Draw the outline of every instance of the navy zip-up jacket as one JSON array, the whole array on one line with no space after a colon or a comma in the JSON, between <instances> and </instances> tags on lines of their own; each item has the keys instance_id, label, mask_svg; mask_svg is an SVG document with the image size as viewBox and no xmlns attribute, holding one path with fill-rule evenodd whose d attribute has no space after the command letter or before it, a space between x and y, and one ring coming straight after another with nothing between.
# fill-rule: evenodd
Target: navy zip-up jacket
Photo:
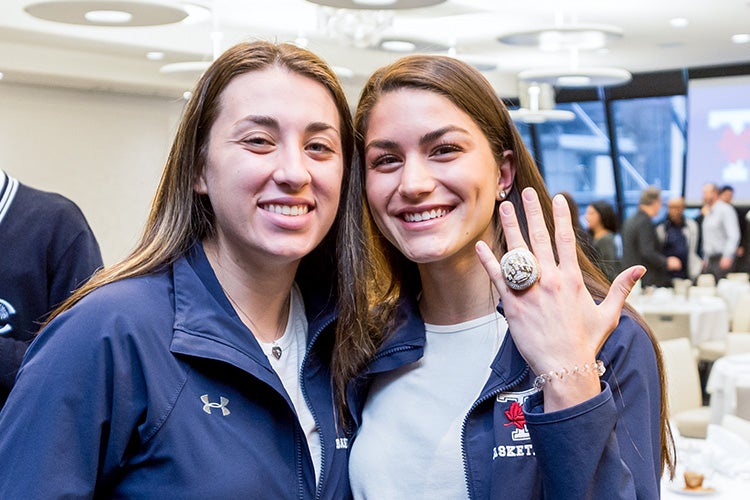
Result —
<instances>
[{"instance_id":1,"label":"navy zip-up jacket","mask_svg":"<svg viewBox=\"0 0 750 500\"><path fill-rule=\"evenodd\" d=\"M301 282L309 324L308 352L303 363L302 391L321 432L322 471L318 486L305 437L288 395L258 344L231 308L199 244L161 273L116 282L98 289L49 324L31 345L7 404L0 415L0 499L36 498L337 499L349 496L346 437L337 429L329 367L330 353L333 345L334 301L326 289L322 297L312 297ZM320 283L309 286L320 291Z\"/></svg>"},{"instance_id":2,"label":"navy zip-up jacket","mask_svg":"<svg viewBox=\"0 0 750 500\"><path fill-rule=\"evenodd\" d=\"M602 379L602 392L590 400L565 410L543 413L543 393L533 388L534 375L514 344L511 334L507 335L491 365L491 374L478 398L465 418L462 429L462 447L464 468L469 498L476 499L635 499L659 498L660 462L660 385L653 345L645 331L630 316L622 315L618 326L605 343L598 357L605 363L606 371ZM401 300L394 329L365 371L349 385L347 394L355 425L359 425L369 385L374 377L419 360L423 355L425 343L425 328L414 299Z\"/></svg>"}]
</instances>

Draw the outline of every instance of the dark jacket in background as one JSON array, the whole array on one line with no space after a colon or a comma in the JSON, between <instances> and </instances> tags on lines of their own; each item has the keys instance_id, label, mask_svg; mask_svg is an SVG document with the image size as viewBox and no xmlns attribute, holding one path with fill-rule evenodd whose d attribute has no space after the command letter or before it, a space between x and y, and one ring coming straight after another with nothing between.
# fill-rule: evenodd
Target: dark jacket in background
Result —
<instances>
[{"instance_id":1,"label":"dark jacket in background","mask_svg":"<svg viewBox=\"0 0 750 500\"><path fill-rule=\"evenodd\" d=\"M103 264L99 246L82 212L74 202L56 193L46 192L27 186L0 170L0 409L12 387L19 367L30 342L49 312L68 297L72 291L82 284Z\"/></svg>"},{"instance_id":2,"label":"dark jacket in background","mask_svg":"<svg viewBox=\"0 0 750 500\"><path fill-rule=\"evenodd\" d=\"M639 264L647 267L647 272L642 279L642 286L656 286L663 287L671 285L671 280L666 269L667 257L661 252L661 246L657 237L656 228L650 217L644 211L639 209L635 214L625 221L621 233L623 249L622 264L623 269Z\"/></svg>"}]
</instances>

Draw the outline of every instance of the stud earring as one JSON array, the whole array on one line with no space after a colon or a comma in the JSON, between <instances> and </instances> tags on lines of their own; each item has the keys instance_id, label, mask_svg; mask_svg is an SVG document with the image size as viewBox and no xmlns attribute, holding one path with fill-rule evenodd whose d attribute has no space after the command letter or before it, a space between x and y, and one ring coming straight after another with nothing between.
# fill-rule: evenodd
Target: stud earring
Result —
<instances>
[{"instance_id":1,"label":"stud earring","mask_svg":"<svg viewBox=\"0 0 750 500\"><path fill-rule=\"evenodd\" d=\"M501 200L503 200L505 199L507 195L505 190L500 190L502 191L499 191L498 195Z\"/></svg>"}]
</instances>

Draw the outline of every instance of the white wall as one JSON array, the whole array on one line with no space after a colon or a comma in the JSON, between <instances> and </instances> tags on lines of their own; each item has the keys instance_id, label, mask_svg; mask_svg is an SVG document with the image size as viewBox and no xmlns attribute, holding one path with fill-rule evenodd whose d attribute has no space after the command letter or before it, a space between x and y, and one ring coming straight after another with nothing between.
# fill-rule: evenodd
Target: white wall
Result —
<instances>
[{"instance_id":1,"label":"white wall","mask_svg":"<svg viewBox=\"0 0 750 500\"><path fill-rule=\"evenodd\" d=\"M18 85L2 82L0 86L0 168L27 185L65 195L78 204L87 218L100 244L105 264L111 264L126 256L140 234L167 155L184 102L154 97L123 95L58 88Z\"/></svg>"}]
</instances>

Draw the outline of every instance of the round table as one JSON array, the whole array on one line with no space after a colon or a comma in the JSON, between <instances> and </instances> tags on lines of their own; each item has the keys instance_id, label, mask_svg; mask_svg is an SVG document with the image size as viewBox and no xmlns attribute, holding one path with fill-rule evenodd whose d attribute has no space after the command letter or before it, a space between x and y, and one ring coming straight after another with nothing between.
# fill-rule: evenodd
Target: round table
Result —
<instances>
[{"instance_id":1,"label":"round table","mask_svg":"<svg viewBox=\"0 0 750 500\"><path fill-rule=\"evenodd\" d=\"M629 298L629 302L641 315L647 312L660 314L689 313L690 317L691 343L696 346L706 341L713 340L725 340L729 327L729 316L727 303L721 298L716 296L709 296L689 298L657 290L650 295L642 295Z\"/></svg>"},{"instance_id":2,"label":"round table","mask_svg":"<svg viewBox=\"0 0 750 500\"><path fill-rule=\"evenodd\" d=\"M735 308L740 297L745 294L750 292L750 282L732 280L724 278L724 279L719 280L716 291L718 296L725 300L727 303L730 315L734 312Z\"/></svg>"},{"instance_id":3,"label":"round table","mask_svg":"<svg viewBox=\"0 0 750 500\"><path fill-rule=\"evenodd\" d=\"M743 353L721 357L714 362L706 384L706 392L710 394L711 418L711 423L719 424L725 414L736 414L737 406L737 385L750 386L750 353Z\"/></svg>"}]
</instances>

